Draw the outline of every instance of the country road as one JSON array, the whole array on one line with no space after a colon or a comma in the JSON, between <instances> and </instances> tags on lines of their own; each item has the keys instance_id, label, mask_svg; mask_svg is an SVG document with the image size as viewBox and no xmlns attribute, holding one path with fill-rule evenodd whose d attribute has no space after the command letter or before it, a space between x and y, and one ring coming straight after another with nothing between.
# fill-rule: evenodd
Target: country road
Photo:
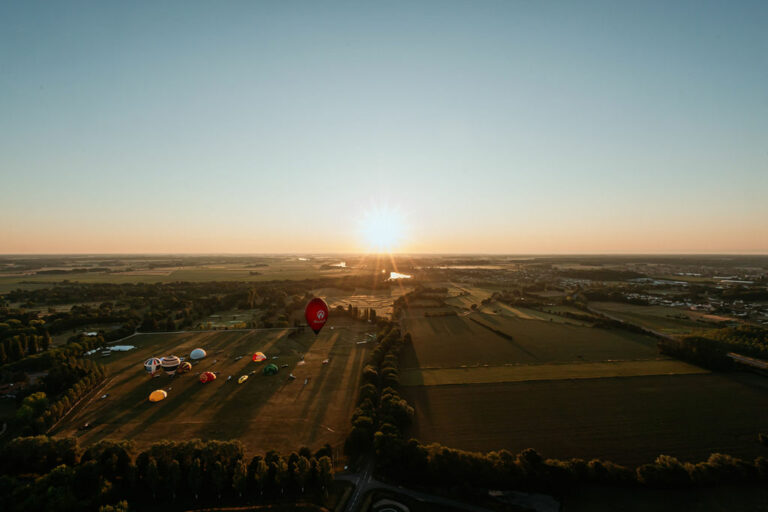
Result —
<instances>
[{"instance_id":1,"label":"country road","mask_svg":"<svg viewBox=\"0 0 768 512\"><path fill-rule=\"evenodd\" d=\"M385 490L409 497L420 502L427 502L470 512L492 512L490 509L479 507L430 494L411 490L403 487L390 485L376 480L373 476L375 462L373 458L368 458L361 472L336 476L336 480L349 481L355 485L355 490L346 502L345 512L362 512L360 508L365 496L372 490Z\"/></svg>"}]
</instances>

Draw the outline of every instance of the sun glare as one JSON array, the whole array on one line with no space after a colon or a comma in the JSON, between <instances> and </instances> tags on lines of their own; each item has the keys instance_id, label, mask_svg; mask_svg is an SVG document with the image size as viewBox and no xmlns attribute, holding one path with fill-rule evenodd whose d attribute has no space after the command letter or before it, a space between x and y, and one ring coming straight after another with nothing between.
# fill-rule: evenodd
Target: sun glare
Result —
<instances>
[{"instance_id":1,"label":"sun glare","mask_svg":"<svg viewBox=\"0 0 768 512\"><path fill-rule=\"evenodd\" d=\"M399 247L403 243L405 235L405 220L402 214L397 211L384 208L377 208L366 213L360 222L360 229L364 243L371 250L383 252L391 252Z\"/></svg>"}]
</instances>

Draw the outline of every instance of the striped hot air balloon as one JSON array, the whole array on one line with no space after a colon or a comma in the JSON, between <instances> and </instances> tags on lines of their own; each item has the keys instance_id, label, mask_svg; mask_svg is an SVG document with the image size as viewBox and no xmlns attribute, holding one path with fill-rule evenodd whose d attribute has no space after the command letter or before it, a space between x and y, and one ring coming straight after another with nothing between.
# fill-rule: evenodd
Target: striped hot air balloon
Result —
<instances>
[{"instance_id":1,"label":"striped hot air balloon","mask_svg":"<svg viewBox=\"0 0 768 512\"><path fill-rule=\"evenodd\" d=\"M146 371L149 375L154 376L158 372L161 367L161 359L154 357L152 357L145 362L144 367Z\"/></svg>"},{"instance_id":2,"label":"striped hot air balloon","mask_svg":"<svg viewBox=\"0 0 768 512\"><path fill-rule=\"evenodd\" d=\"M191 363L185 361L181 363L177 371L179 373L185 373L191 370L193 368L192 367Z\"/></svg>"},{"instance_id":3,"label":"striped hot air balloon","mask_svg":"<svg viewBox=\"0 0 768 512\"><path fill-rule=\"evenodd\" d=\"M263 361L267 359L266 355L262 352L257 352L253 354L252 360L255 362L259 362Z\"/></svg>"},{"instance_id":4,"label":"striped hot air balloon","mask_svg":"<svg viewBox=\"0 0 768 512\"><path fill-rule=\"evenodd\" d=\"M165 373L171 376L175 374L181 362L179 357L172 355L161 358L161 365Z\"/></svg>"},{"instance_id":5,"label":"striped hot air balloon","mask_svg":"<svg viewBox=\"0 0 768 512\"><path fill-rule=\"evenodd\" d=\"M211 382L216 379L216 375L213 372L207 371L201 374L199 379L201 383L205 384Z\"/></svg>"}]
</instances>

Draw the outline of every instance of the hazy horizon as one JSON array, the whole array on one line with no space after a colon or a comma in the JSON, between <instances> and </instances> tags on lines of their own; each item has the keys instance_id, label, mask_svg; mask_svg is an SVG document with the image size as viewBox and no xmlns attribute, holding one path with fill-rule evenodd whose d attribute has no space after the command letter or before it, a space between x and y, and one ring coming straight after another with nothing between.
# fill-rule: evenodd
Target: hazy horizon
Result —
<instances>
[{"instance_id":1,"label":"hazy horizon","mask_svg":"<svg viewBox=\"0 0 768 512\"><path fill-rule=\"evenodd\" d=\"M386 250L402 254L501 255L751 255L768 253L768 3L764 2L477 2L423 2L377 4L293 2L55 3L3 2L0 6L0 170L4 192L0 204L0 254L358 254Z\"/></svg>"}]
</instances>

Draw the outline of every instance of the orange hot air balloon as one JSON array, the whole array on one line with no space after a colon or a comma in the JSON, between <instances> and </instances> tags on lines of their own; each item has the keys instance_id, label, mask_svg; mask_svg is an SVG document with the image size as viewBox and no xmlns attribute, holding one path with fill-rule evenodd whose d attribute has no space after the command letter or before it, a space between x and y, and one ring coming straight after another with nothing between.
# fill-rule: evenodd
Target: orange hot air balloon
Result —
<instances>
[{"instance_id":1,"label":"orange hot air balloon","mask_svg":"<svg viewBox=\"0 0 768 512\"><path fill-rule=\"evenodd\" d=\"M307 305L305 309L305 318L309 326L315 333L317 335L325 324L328 318L329 310L325 301L319 298L313 298Z\"/></svg>"},{"instance_id":2,"label":"orange hot air balloon","mask_svg":"<svg viewBox=\"0 0 768 512\"><path fill-rule=\"evenodd\" d=\"M149 401L153 402L157 402L163 400L168 397L167 396L167 392L164 390L154 390L149 396Z\"/></svg>"},{"instance_id":3,"label":"orange hot air balloon","mask_svg":"<svg viewBox=\"0 0 768 512\"><path fill-rule=\"evenodd\" d=\"M253 354L252 360L255 362L259 362L263 361L267 359L266 355L262 352L257 352Z\"/></svg>"}]
</instances>

